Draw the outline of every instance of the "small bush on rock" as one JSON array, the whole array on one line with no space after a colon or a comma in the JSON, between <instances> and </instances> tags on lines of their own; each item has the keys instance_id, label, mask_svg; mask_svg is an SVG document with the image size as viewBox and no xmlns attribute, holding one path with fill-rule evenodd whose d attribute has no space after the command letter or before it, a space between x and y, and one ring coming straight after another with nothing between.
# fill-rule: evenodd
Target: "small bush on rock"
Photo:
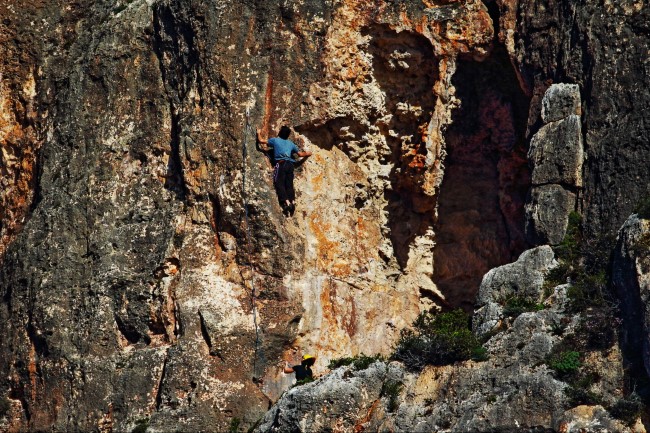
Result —
<instances>
[{"instance_id":1,"label":"small bush on rock","mask_svg":"<svg viewBox=\"0 0 650 433\"><path fill-rule=\"evenodd\" d=\"M568 386L564 391L568 399L570 407L574 407L582 405L602 405L603 403L602 397L590 390L578 387Z\"/></svg>"},{"instance_id":2,"label":"small bush on rock","mask_svg":"<svg viewBox=\"0 0 650 433\"><path fill-rule=\"evenodd\" d=\"M5 397L1 397L3 398L0 398L0 418L1 418L5 417L8 413L11 407L9 400Z\"/></svg>"},{"instance_id":3,"label":"small bush on rock","mask_svg":"<svg viewBox=\"0 0 650 433\"><path fill-rule=\"evenodd\" d=\"M136 422L136 426L132 431L132 433L145 433L149 427L149 419L141 419L137 421Z\"/></svg>"},{"instance_id":4,"label":"small bush on rock","mask_svg":"<svg viewBox=\"0 0 650 433\"><path fill-rule=\"evenodd\" d=\"M402 330L400 338L392 358L403 362L408 369L415 370L421 370L426 364L437 365L444 365L474 358L485 358L485 351L482 351L480 343L469 327L469 318L461 309L450 312L435 314L430 312L422 313L415 322L412 329Z\"/></svg>"},{"instance_id":5,"label":"small bush on rock","mask_svg":"<svg viewBox=\"0 0 650 433\"><path fill-rule=\"evenodd\" d=\"M610 414L614 417L624 422L629 426L633 425L641 414L645 406L641 398L637 394L632 394L626 398L618 400L609 410Z\"/></svg>"},{"instance_id":6,"label":"small bush on rock","mask_svg":"<svg viewBox=\"0 0 650 433\"><path fill-rule=\"evenodd\" d=\"M607 272L614 243L614 239L608 236L601 236L593 239L586 237L583 233L581 216L574 212L570 214L567 232L563 241L553 249L559 261L559 265L548 273L545 284L545 291L550 295L550 289L560 284L570 283L567 293L569 300L569 311L574 312L579 312L591 307L608 307L615 304L614 297L607 289Z\"/></svg>"},{"instance_id":7,"label":"small bush on rock","mask_svg":"<svg viewBox=\"0 0 650 433\"><path fill-rule=\"evenodd\" d=\"M547 365L560 377L566 377L575 374L581 366L580 353L575 351L563 351L552 355L548 358Z\"/></svg>"},{"instance_id":8,"label":"small bush on rock","mask_svg":"<svg viewBox=\"0 0 650 433\"><path fill-rule=\"evenodd\" d=\"M297 381L296 382L291 388L304 385L315 381L315 379L311 377L307 377L307 378Z\"/></svg>"},{"instance_id":9,"label":"small bush on rock","mask_svg":"<svg viewBox=\"0 0 650 433\"><path fill-rule=\"evenodd\" d=\"M381 355L368 356L364 354L359 355L354 357L346 357L334 359L330 361L328 365L328 369L332 370L343 366L352 365L355 370L363 370L367 369L370 365L377 361L382 359Z\"/></svg>"},{"instance_id":10,"label":"small bush on rock","mask_svg":"<svg viewBox=\"0 0 650 433\"><path fill-rule=\"evenodd\" d=\"M239 432L241 421L239 418L235 417L234 416L231 420L229 427L229 433L235 433Z\"/></svg>"},{"instance_id":11,"label":"small bush on rock","mask_svg":"<svg viewBox=\"0 0 650 433\"><path fill-rule=\"evenodd\" d=\"M544 305L533 301L524 297L518 296L514 296L507 299L505 303L503 312L506 316L511 317L516 317L526 312L540 311L544 309Z\"/></svg>"},{"instance_id":12,"label":"small bush on rock","mask_svg":"<svg viewBox=\"0 0 650 433\"><path fill-rule=\"evenodd\" d=\"M393 412L397 409L398 405L398 398L403 388L403 383L393 380L389 380L383 383L381 393L380 395L388 398L388 411Z\"/></svg>"}]
</instances>

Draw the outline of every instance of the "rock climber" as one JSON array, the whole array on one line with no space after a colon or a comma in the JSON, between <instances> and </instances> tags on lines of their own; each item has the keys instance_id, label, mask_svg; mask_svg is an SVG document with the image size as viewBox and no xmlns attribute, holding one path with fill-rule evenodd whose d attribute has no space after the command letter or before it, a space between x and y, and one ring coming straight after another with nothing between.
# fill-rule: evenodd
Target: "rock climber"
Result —
<instances>
[{"instance_id":1,"label":"rock climber","mask_svg":"<svg viewBox=\"0 0 650 433\"><path fill-rule=\"evenodd\" d=\"M257 128L257 138L258 142L264 151L268 152L270 146L273 151L273 160L275 164L273 178L279 202L284 214L293 216L295 209L295 192L293 184L294 176L294 165L296 161L293 157L294 154L301 158L305 158L311 156L312 152L300 150L296 144L288 139L291 133L291 129L286 125L281 127L277 137L266 140L262 135L261 130Z\"/></svg>"},{"instance_id":2,"label":"rock climber","mask_svg":"<svg viewBox=\"0 0 650 433\"><path fill-rule=\"evenodd\" d=\"M296 366L290 367L288 362L285 363L284 373L288 374L292 373L296 373L296 380L299 381L307 379L313 379L313 373L311 367L315 362L316 358L310 355L306 354L302 358L301 364Z\"/></svg>"}]
</instances>

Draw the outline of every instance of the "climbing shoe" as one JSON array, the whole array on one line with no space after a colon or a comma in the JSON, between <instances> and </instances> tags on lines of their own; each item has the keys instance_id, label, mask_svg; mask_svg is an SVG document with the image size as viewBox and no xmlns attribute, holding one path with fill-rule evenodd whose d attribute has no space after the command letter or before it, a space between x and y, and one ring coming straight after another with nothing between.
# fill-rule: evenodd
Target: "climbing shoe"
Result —
<instances>
[{"instance_id":1,"label":"climbing shoe","mask_svg":"<svg viewBox=\"0 0 650 433\"><path fill-rule=\"evenodd\" d=\"M289 215L292 216L294 215L295 211L295 205L296 204L292 203L288 206L289 210Z\"/></svg>"},{"instance_id":2,"label":"climbing shoe","mask_svg":"<svg viewBox=\"0 0 650 433\"><path fill-rule=\"evenodd\" d=\"M283 213L286 217L287 216L291 215L291 205L285 204L280 205L282 206Z\"/></svg>"}]
</instances>

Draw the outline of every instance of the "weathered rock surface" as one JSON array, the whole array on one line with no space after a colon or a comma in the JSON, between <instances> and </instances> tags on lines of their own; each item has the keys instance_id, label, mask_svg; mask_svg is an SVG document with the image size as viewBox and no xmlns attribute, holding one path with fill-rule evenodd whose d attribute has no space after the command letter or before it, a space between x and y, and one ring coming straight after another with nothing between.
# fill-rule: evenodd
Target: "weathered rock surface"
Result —
<instances>
[{"instance_id":1,"label":"weathered rock surface","mask_svg":"<svg viewBox=\"0 0 650 433\"><path fill-rule=\"evenodd\" d=\"M355 431L440 432L561 432L600 431L645 431L641 428L633 430L614 419L601 406L579 406L570 410L564 383L556 379L544 363L551 350L563 339L552 331L552 325L567 318L561 303L551 302L546 310L521 314L486 343L490 358L485 363L466 362L444 367L428 367L418 374L407 372L397 363L377 362L365 370L356 371L350 367L340 368L314 382L288 391L266 415L255 431L261 432ZM619 387L622 382L622 366L608 373L612 363L597 371L604 376L609 375ZM573 317L567 329L568 334L578 325L579 317ZM388 392L396 383L402 384L398 391Z\"/></svg>"},{"instance_id":2,"label":"weathered rock surface","mask_svg":"<svg viewBox=\"0 0 650 433\"><path fill-rule=\"evenodd\" d=\"M529 135L535 134L542 124L539 115L542 105L540 101L551 83L568 83L577 85L581 90L583 130L585 152L584 181L584 211L588 230L592 235L604 231L615 234L635 208L638 201L648 194L647 182L638 181L649 177L648 165L638 162L650 160L647 116L650 106L650 76L647 72L647 52L650 24L650 9L642 2L631 0L598 3L590 2L571 3L552 1L542 4L535 0L496 0L500 10L498 34L516 65L522 85L532 97L529 127Z\"/></svg>"},{"instance_id":3,"label":"weathered rock surface","mask_svg":"<svg viewBox=\"0 0 650 433\"><path fill-rule=\"evenodd\" d=\"M526 208L526 231L529 242L535 245L548 243L554 245L559 244L564 237L568 224L569 214L577 208L577 195L582 187L582 177L584 153L580 114L581 110L579 89L577 85L555 84L548 88L542 100L541 116L544 124L531 139L528 158L532 166L532 186Z\"/></svg>"},{"instance_id":4,"label":"weathered rock surface","mask_svg":"<svg viewBox=\"0 0 650 433\"><path fill-rule=\"evenodd\" d=\"M523 221L533 221L534 244L556 243L573 203L584 203L585 225L591 233L616 231L648 189L650 78L647 67L649 9L640 2L539 2L531 0L364 1L360 0L242 1L113 0L68 2L41 0L0 2L0 354L0 403L0 431L129 431L146 423L154 431L222 431L239 422L243 429L253 425L290 384L281 371L282 361L306 351L318 354L317 372L334 356L389 352L400 333L423 309L438 305L471 308L484 272L511 261L528 248ZM372 417L372 427L477 430L547 429L562 417L561 387L538 362L556 339L546 329L553 311L517 317L491 344L491 363L431 369L419 378L390 367L403 380L421 384L417 404ZM295 127L295 140L315 153L297 172L298 212L287 221L276 203L268 161L253 145L254 126L270 134L284 123ZM581 183L578 179L580 157L558 170L537 158L553 185L534 185L527 217L522 206L531 183L526 150L535 135L535 148L554 153L546 143L555 135L583 141L587 158ZM543 192L556 184L568 191L563 197ZM602 361L618 372L619 360ZM377 395L377 378L366 393ZM363 392L350 401L363 405Z\"/></svg>"},{"instance_id":5,"label":"weathered rock surface","mask_svg":"<svg viewBox=\"0 0 650 433\"><path fill-rule=\"evenodd\" d=\"M544 275L558 263L554 260L553 250L548 246L544 246L525 251L514 263L490 270L484 277L479 290L476 301L476 310L473 322L473 330L478 335L483 335L495 329L503 318L503 307L509 299L516 297L534 302L540 302L543 294Z\"/></svg>"}]
</instances>

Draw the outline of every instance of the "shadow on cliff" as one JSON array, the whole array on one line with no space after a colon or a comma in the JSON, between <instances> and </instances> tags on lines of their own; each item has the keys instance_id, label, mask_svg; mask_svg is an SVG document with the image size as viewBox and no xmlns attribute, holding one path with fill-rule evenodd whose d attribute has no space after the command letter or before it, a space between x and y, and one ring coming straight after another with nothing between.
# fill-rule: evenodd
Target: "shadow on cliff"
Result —
<instances>
[{"instance_id":1,"label":"shadow on cliff","mask_svg":"<svg viewBox=\"0 0 650 433\"><path fill-rule=\"evenodd\" d=\"M521 89L504 47L497 45L489 58L481 62L460 59L453 81L461 107L453 112L452 122L445 135L446 149L445 172L439 195L438 219L436 223L436 247L434 251L434 280L452 306L471 311L483 275L493 268L514 261L527 247L524 234L524 205L530 182L525 135L529 101Z\"/></svg>"}]
</instances>

